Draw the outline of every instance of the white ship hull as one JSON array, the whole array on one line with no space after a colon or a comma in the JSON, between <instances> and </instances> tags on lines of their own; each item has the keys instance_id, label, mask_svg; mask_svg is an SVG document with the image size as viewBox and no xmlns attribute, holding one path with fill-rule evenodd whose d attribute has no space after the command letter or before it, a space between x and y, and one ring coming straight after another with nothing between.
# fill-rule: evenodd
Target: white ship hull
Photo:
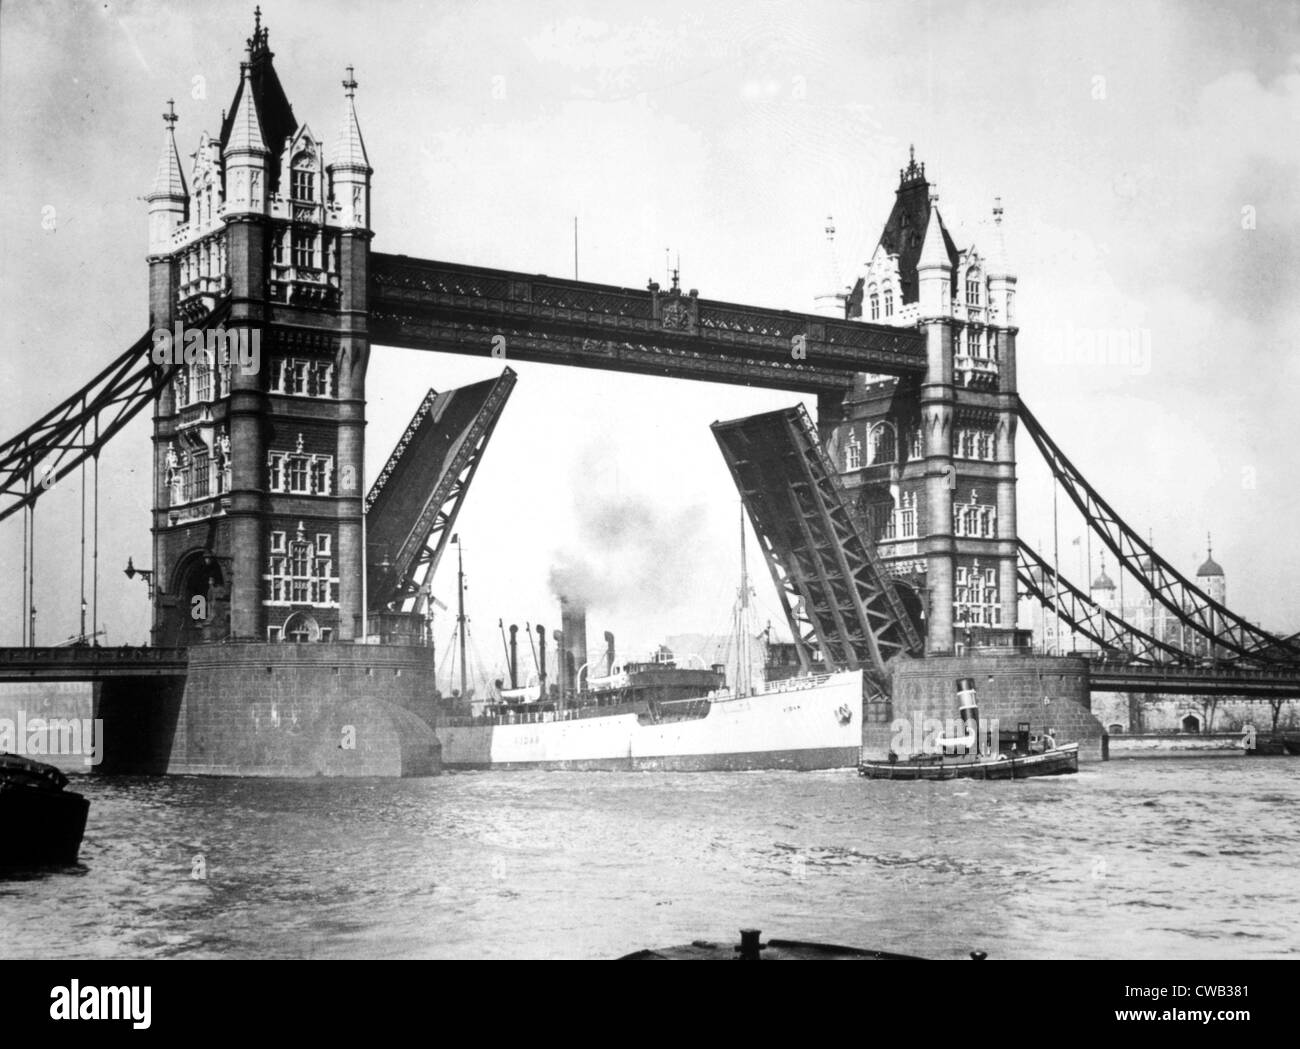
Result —
<instances>
[{"instance_id":1,"label":"white ship hull","mask_svg":"<svg viewBox=\"0 0 1300 1049\"><path fill-rule=\"evenodd\" d=\"M732 697L725 693L712 700L704 717L652 723L633 712L581 717L559 713L540 713L521 723L447 723L436 726L445 769L525 769L711 771L761 769L819 769L858 766L862 727L862 672L856 671L774 683L767 690L750 696Z\"/></svg>"}]
</instances>

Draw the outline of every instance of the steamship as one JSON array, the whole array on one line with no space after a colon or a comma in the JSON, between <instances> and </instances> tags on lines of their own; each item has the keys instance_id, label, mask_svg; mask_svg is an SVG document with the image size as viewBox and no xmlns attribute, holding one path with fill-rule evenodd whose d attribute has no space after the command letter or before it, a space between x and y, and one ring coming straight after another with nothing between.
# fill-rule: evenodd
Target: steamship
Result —
<instances>
[{"instance_id":1,"label":"steamship","mask_svg":"<svg viewBox=\"0 0 1300 1049\"><path fill-rule=\"evenodd\" d=\"M782 676L792 668L769 666L759 682L752 679L748 579L742 567L742 584L734 615L736 650L733 681L728 684L726 665L682 666L663 646L646 661L617 663L613 634L605 632L606 648L599 675L588 674L585 609L561 600L562 630L555 632L558 682L547 683L545 628L536 626L536 683L519 685L517 627L512 627L507 656L511 687L500 687L491 701L437 717L436 727L445 769L505 769L679 771L854 768L860 757L864 684L861 670Z\"/></svg>"}]
</instances>

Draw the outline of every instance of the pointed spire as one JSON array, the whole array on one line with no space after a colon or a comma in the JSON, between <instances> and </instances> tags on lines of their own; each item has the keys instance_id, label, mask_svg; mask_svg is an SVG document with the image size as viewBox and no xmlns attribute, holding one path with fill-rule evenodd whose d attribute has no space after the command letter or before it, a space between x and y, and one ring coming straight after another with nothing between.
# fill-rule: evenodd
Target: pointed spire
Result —
<instances>
[{"instance_id":1,"label":"pointed spire","mask_svg":"<svg viewBox=\"0 0 1300 1049\"><path fill-rule=\"evenodd\" d=\"M1222 577L1224 573L1222 568L1218 563L1214 561L1212 554L1212 538L1211 534L1207 532L1207 560L1198 568L1197 577Z\"/></svg>"},{"instance_id":2,"label":"pointed spire","mask_svg":"<svg viewBox=\"0 0 1300 1049\"><path fill-rule=\"evenodd\" d=\"M225 151L227 155L234 154L256 154L267 155L269 151L265 143L249 77L249 63L245 62L241 64L241 83L237 105Z\"/></svg>"},{"instance_id":3,"label":"pointed spire","mask_svg":"<svg viewBox=\"0 0 1300 1049\"><path fill-rule=\"evenodd\" d=\"M1003 209L1000 196L994 200L992 212L993 224L987 238L988 248L985 259L986 274L991 278L1011 276L1012 274L1007 254L1002 222L1003 216Z\"/></svg>"},{"instance_id":4,"label":"pointed spire","mask_svg":"<svg viewBox=\"0 0 1300 1049\"><path fill-rule=\"evenodd\" d=\"M940 269L951 270L952 264L945 243L938 207L938 193L932 188L929 217L917 267L918 272L928 269Z\"/></svg>"},{"instance_id":5,"label":"pointed spire","mask_svg":"<svg viewBox=\"0 0 1300 1049\"><path fill-rule=\"evenodd\" d=\"M268 30L262 27L260 5L255 10L255 26L253 35L247 39L246 44L250 57L254 57L268 50Z\"/></svg>"},{"instance_id":6,"label":"pointed spire","mask_svg":"<svg viewBox=\"0 0 1300 1049\"><path fill-rule=\"evenodd\" d=\"M164 143L151 190L146 199L150 201L163 198L186 199L188 196L175 139L175 124L178 119L174 110L174 100L168 99L168 111L163 114L165 125Z\"/></svg>"},{"instance_id":7,"label":"pointed spire","mask_svg":"<svg viewBox=\"0 0 1300 1049\"><path fill-rule=\"evenodd\" d=\"M338 168L363 170L370 171L367 155L357 119L354 101L357 84L353 67L349 64L346 77L342 82L345 92L345 101L342 121L331 156L330 168Z\"/></svg>"},{"instance_id":8,"label":"pointed spire","mask_svg":"<svg viewBox=\"0 0 1300 1049\"><path fill-rule=\"evenodd\" d=\"M909 162L906 169L900 169L900 187L911 182L923 181L925 167L923 163L918 165L915 160L915 147L913 143L909 147Z\"/></svg>"}]
</instances>

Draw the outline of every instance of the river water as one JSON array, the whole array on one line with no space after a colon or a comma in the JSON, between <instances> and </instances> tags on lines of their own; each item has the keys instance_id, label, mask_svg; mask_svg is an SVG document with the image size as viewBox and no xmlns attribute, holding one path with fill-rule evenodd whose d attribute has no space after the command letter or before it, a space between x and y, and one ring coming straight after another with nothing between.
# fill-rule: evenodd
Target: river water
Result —
<instances>
[{"instance_id":1,"label":"river water","mask_svg":"<svg viewBox=\"0 0 1300 1049\"><path fill-rule=\"evenodd\" d=\"M742 925L781 938L814 939L937 957L962 957L975 948L1001 958L1299 957L1300 761L1231 757L1087 764L1077 776L1021 782L890 783L861 780L852 770L820 773L456 773L426 780L75 779L93 804L78 868L0 879L0 956L13 957L602 958L704 938L732 941Z\"/></svg>"}]
</instances>

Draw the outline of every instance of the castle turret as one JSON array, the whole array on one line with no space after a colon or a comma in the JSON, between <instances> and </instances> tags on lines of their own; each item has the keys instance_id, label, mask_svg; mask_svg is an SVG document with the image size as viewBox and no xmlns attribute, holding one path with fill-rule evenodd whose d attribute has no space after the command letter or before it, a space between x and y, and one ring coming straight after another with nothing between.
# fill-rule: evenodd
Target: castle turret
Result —
<instances>
[{"instance_id":1,"label":"castle turret","mask_svg":"<svg viewBox=\"0 0 1300 1049\"><path fill-rule=\"evenodd\" d=\"M932 188L930 212L920 254L916 265L920 314L923 320L951 316L951 295L953 264L946 247L944 232L938 209L938 194Z\"/></svg>"},{"instance_id":2,"label":"castle turret","mask_svg":"<svg viewBox=\"0 0 1300 1049\"><path fill-rule=\"evenodd\" d=\"M1212 557L1212 536L1207 533L1207 556L1205 562L1197 569L1197 582L1213 600L1221 604L1225 603L1226 589L1226 581L1223 568ZM1211 611L1209 617L1210 627L1215 630L1222 629L1222 623L1217 613ZM1210 646L1209 652L1211 656L1218 658L1225 654L1219 646Z\"/></svg>"},{"instance_id":3,"label":"castle turret","mask_svg":"<svg viewBox=\"0 0 1300 1049\"><path fill-rule=\"evenodd\" d=\"M1114 613L1118 613L1116 606L1116 585L1106 572L1104 555L1098 576L1092 581L1091 588L1092 597L1101 608Z\"/></svg>"},{"instance_id":4,"label":"castle turret","mask_svg":"<svg viewBox=\"0 0 1300 1049\"><path fill-rule=\"evenodd\" d=\"M170 249L172 234L186 222L189 199L175 140L175 124L177 120L173 100L168 100L168 111L163 114L165 129L163 148L150 192L147 196L149 219L149 251L151 255L167 253Z\"/></svg>"},{"instance_id":5,"label":"castle turret","mask_svg":"<svg viewBox=\"0 0 1300 1049\"><path fill-rule=\"evenodd\" d=\"M847 291L840 276L839 268L835 253L835 237L836 229L832 216L827 216L825 230L826 238L826 252L821 280L822 288L814 300L814 309L817 314L844 319Z\"/></svg>"},{"instance_id":6,"label":"castle turret","mask_svg":"<svg viewBox=\"0 0 1300 1049\"><path fill-rule=\"evenodd\" d=\"M1226 584L1224 570L1212 557L1212 537L1207 533L1207 558L1197 571L1198 582L1215 601L1223 602L1226 590Z\"/></svg>"},{"instance_id":7,"label":"castle turret","mask_svg":"<svg viewBox=\"0 0 1300 1049\"><path fill-rule=\"evenodd\" d=\"M356 114L354 100L358 84L353 74L353 66L347 66L347 75L343 82L345 98L342 120L327 170L330 176L339 227L343 229L367 229L369 225L370 178L372 174Z\"/></svg>"},{"instance_id":8,"label":"castle turret","mask_svg":"<svg viewBox=\"0 0 1300 1049\"><path fill-rule=\"evenodd\" d=\"M241 83L238 92L229 135L224 148L226 215L231 216L245 214L264 214L266 209L268 162L270 151L266 146L252 90L249 86L249 63L245 62L241 64Z\"/></svg>"},{"instance_id":9,"label":"castle turret","mask_svg":"<svg viewBox=\"0 0 1300 1049\"><path fill-rule=\"evenodd\" d=\"M367 285L370 234L370 168L355 109L356 80L350 65L342 84L345 94L342 122L327 170L331 182L333 203L327 223L338 228L337 266L340 277L339 342L335 365L339 380L340 409L338 439L339 495L343 501L339 523L339 559L342 578L359 577L363 570L363 493L359 481L364 472L365 378L369 355ZM345 625L349 616L365 614L359 594L345 587L341 593L340 618Z\"/></svg>"},{"instance_id":10,"label":"castle turret","mask_svg":"<svg viewBox=\"0 0 1300 1049\"><path fill-rule=\"evenodd\" d=\"M927 623L927 650L935 654L953 651L955 553L952 481L955 475L952 446L955 399L953 380L953 330L950 295L953 267L946 245L935 194L931 195L925 234L916 267L921 323L927 339L927 372L921 389L920 416L923 433L926 486L926 524L923 542L927 565L926 578L930 596Z\"/></svg>"}]
</instances>

